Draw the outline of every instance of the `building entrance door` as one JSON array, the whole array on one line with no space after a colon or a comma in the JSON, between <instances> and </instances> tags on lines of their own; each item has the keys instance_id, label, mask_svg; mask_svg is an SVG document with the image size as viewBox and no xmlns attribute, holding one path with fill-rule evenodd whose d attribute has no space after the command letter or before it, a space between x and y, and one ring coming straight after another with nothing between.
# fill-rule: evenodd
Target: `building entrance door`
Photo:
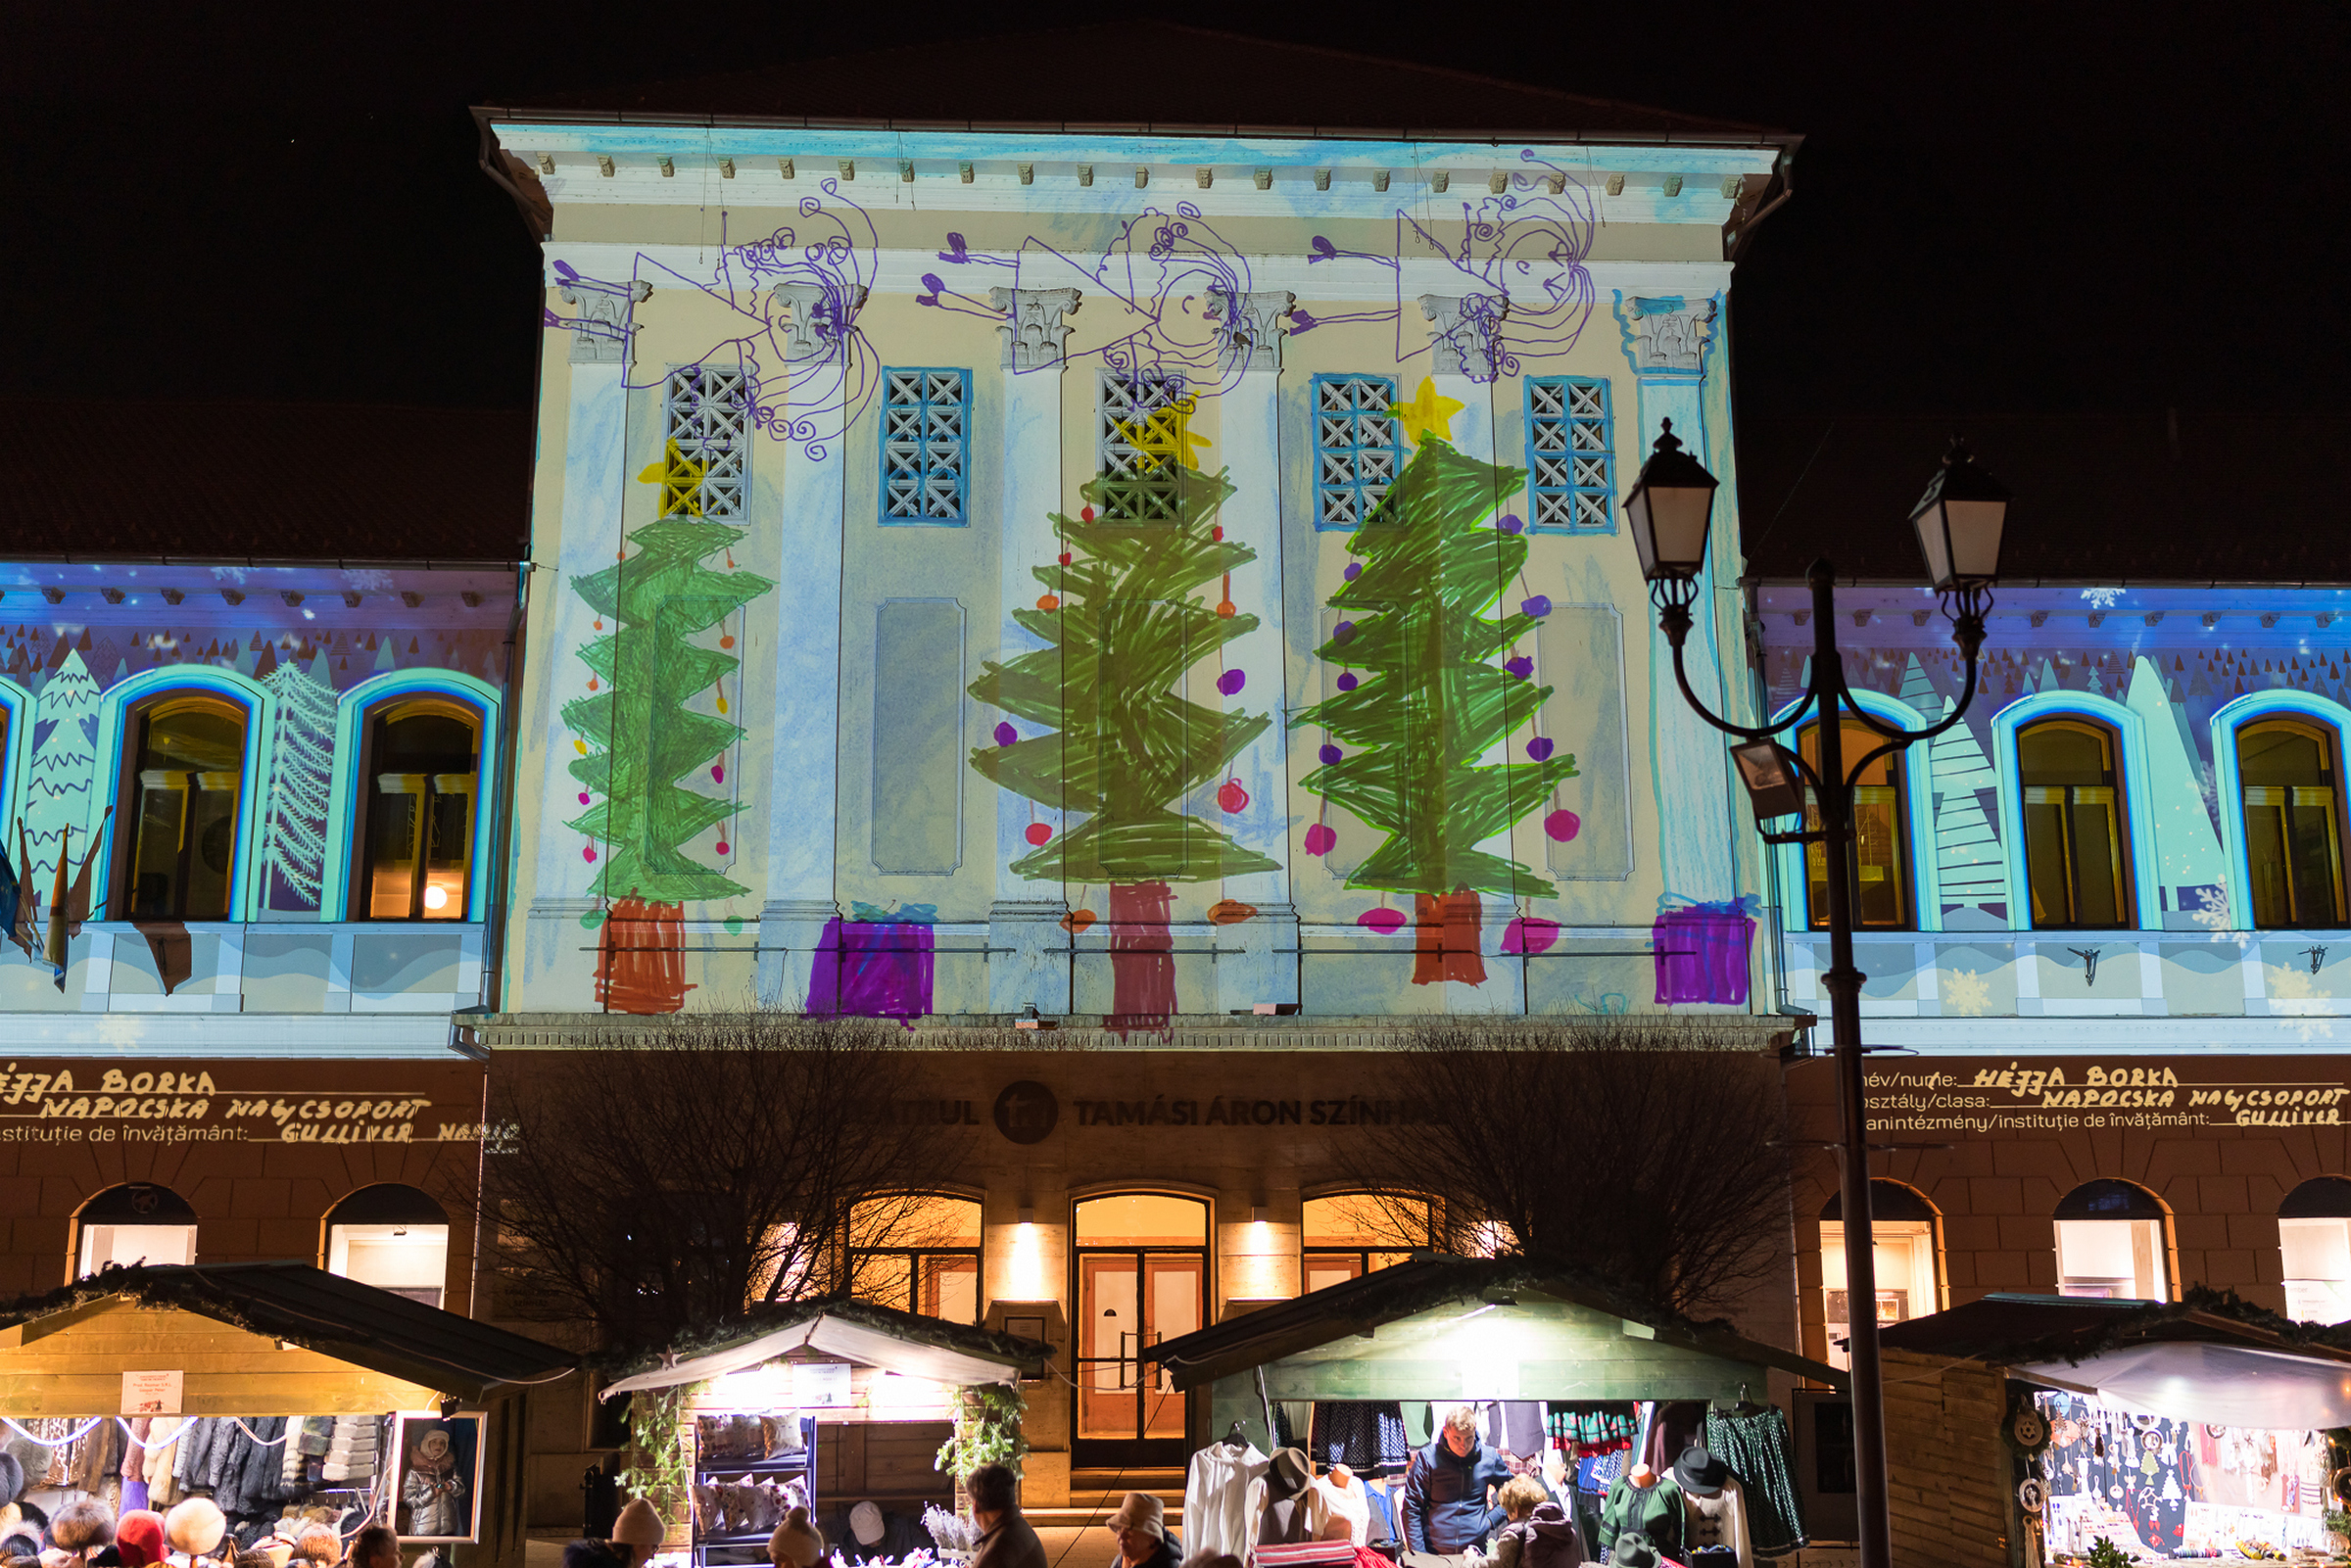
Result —
<instances>
[{"instance_id":1,"label":"building entrance door","mask_svg":"<svg viewBox=\"0 0 2351 1568\"><path fill-rule=\"evenodd\" d=\"M1080 1202L1077 1211L1078 1388L1072 1461L1077 1468L1180 1466L1185 1462L1186 1402L1162 1370L1141 1361L1143 1349L1204 1326L1207 1295L1207 1206L1199 1200L1156 1195L1120 1196Z\"/></svg>"}]
</instances>

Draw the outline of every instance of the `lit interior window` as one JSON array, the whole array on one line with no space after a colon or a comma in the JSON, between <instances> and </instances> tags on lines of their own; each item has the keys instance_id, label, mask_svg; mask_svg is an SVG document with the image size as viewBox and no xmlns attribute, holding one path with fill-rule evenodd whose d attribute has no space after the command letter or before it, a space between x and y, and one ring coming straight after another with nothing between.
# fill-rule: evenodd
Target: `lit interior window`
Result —
<instances>
[{"instance_id":1,"label":"lit interior window","mask_svg":"<svg viewBox=\"0 0 2351 1568\"><path fill-rule=\"evenodd\" d=\"M2286 1315L2298 1321L2332 1323L2351 1321L2351 1180L2329 1176L2303 1182L2280 1204L2279 1224Z\"/></svg>"},{"instance_id":2,"label":"lit interior window","mask_svg":"<svg viewBox=\"0 0 2351 1568\"><path fill-rule=\"evenodd\" d=\"M186 1265L195 1262L197 1217L192 1208L170 1188L148 1184L130 1184L110 1188L93 1198L77 1215L76 1277L90 1275L110 1265Z\"/></svg>"},{"instance_id":3,"label":"lit interior window","mask_svg":"<svg viewBox=\"0 0 2351 1568\"><path fill-rule=\"evenodd\" d=\"M338 1204L328 1216L327 1271L431 1306L444 1306L450 1230L445 1211L426 1192L393 1183L362 1188Z\"/></svg>"},{"instance_id":4,"label":"lit interior window","mask_svg":"<svg viewBox=\"0 0 2351 1568\"><path fill-rule=\"evenodd\" d=\"M128 782L130 839L125 916L135 920L219 921L228 918L236 873L235 856L246 742L246 715L232 703L210 697L182 697L156 703L139 715L135 767Z\"/></svg>"},{"instance_id":5,"label":"lit interior window","mask_svg":"<svg viewBox=\"0 0 2351 1568\"><path fill-rule=\"evenodd\" d=\"M1883 1326L1933 1313L1941 1308L1941 1290L1933 1209L1918 1192L1902 1183L1880 1179L1872 1182L1871 1197L1878 1323ZM1823 1206L1821 1225L1821 1261L1828 1362L1841 1368L1849 1365L1849 1351L1844 1342L1850 1333L1850 1299L1846 1280L1847 1259L1841 1194Z\"/></svg>"},{"instance_id":6,"label":"lit interior window","mask_svg":"<svg viewBox=\"0 0 2351 1568\"><path fill-rule=\"evenodd\" d=\"M472 717L451 703L430 701L400 705L375 719L365 765L372 784L366 813L364 884L368 918L376 920L460 920L465 917L478 778L478 728Z\"/></svg>"},{"instance_id":7,"label":"lit interior window","mask_svg":"<svg viewBox=\"0 0 2351 1568\"><path fill-rule=\"evenodd\" d=\"M2148 1191L2125 1180L2099 1180L2080 1186L2059 1205L2055 1217L2059 1289L2061 1295L2106 1299L2170 1300L2162 1207Z\"/></svg>"}]
</instances>

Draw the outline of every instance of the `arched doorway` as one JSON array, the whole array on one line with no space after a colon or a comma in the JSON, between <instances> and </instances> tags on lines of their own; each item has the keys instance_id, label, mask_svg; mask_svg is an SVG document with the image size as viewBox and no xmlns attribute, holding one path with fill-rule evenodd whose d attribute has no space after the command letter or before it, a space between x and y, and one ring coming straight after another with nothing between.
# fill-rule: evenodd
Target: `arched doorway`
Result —
<instances>
[{"instance_id":1,"label":"arched doorway","mask_svg":"<svg viewBox=\"0 0 2351 1568\"><path fill-rule=\"evenodd\" d=\"M1878 1320L1881 1326L1934 1313L1942 1305L1941 1258L1937 1232L1938 1211L1917 1189L1889 1178L1872 1178L1870 1198ZM1839 1368L1848 1365L1847 1341L1851 1320L1846 1278L1847 1260L1841 1193L1831 1195L1820 1212L1821 1272L1827 1344L1825 1359Z\"/></svg>"},{"instance_id":2,"label":"arched doorway","mask_svg":"<svg viewBox=\"0 0 2351 1568\"><path fill-rule=\"evenodd\" d=\"M168 1187L148 1183L128 1183L107 1188L91 1198L76 1215L75 1277L85 1277L111 1265L187 1265L196 1261L197 1214L187 1201Z\"/></svg>"},{"instance_id":3,"label":"arched doorway","mask_svg":"<svg viewBox=\"0 0 2351 1568\"><path fill-rule=\"evenodd\" d=\"M425 1191L404 1184L380 1183L358 1189L339 1202L326 1216L326 1270L435 1307L445 1305L450 1226L445 1209Z\"/></svg>"},{"instance_id":4,"label":"arched doorway","mask_svg":"<svg viewBox=\"0 0 2351 1568\"><path fill-rule=\"evenodd\" d=\"M2338 1324L2351 1319L2351 1181L2339 1176L2322 1176L2299 1183L2282 1201L2279 1212L2286 1316L2301 1321Z\"/></svg>"},{"instance_id":5,"label":"arched doorway","mask_svg":"<svg viewBox=\"0 0 2351 1568\"><path fill-rule=\"evenodd\" d=\"M2078 1186L2061 1201L2054 1213L2060 1295L2163 1302L2171 1299L2165 1229L2166 1211L2151 1191L2124 1179L2099 1179Z\"/></svg>"},{"instance_id":6,"label":"arched doorway","mask_svg":"<svg viewBox=\"0 0 2351 1568\"><path fill-rule=\"evenodd\" d=\"M1074 1235L1077 1275L1077 1413L1071 1461L1078 1467L1180 1466L1186 1456L1186 1402L1156 1366L1146 1374L1138 1355L1142 1348L1193 1331L1205 1324L1209 1209L1202 1199L1168 1194L1133 1193L1085 1198L1075 1205Z\"/></svg>"}]
</instances>

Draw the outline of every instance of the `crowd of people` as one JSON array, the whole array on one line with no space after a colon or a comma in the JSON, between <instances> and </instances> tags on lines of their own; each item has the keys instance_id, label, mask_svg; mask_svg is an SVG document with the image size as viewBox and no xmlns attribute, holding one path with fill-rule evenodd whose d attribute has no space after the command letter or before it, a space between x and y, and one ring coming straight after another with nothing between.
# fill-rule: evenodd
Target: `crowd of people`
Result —
<instances>
[{"instance_id":1,"label":"crowd of people","mask_svg":"<svg viewBox=\"0 0 2351 1568\"><path fill-rule=\"evenodd\" d=\"M166 1510L131 1508L118 1512L96 1497L79 1496L47 1513L27 1497L24 1468L15 1455L0 1450L0 1568L403 1568L399 1537L385 1525L367 1525L346 1539L332 1524L291 1517L252 1544L241 1546L231 1535L228 1518L211 1497L186 1496Z\"/></svg>"}]
</instances>

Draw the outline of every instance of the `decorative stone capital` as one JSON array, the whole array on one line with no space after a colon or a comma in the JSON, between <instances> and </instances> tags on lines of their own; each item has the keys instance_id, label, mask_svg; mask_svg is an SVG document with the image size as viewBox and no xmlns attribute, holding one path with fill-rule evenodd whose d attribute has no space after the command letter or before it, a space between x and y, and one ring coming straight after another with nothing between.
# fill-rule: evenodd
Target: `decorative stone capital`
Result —
<instances>
[{"instance_id":1,"label":"decorative stone capital","mask_svg":"<svg viewBox=\"0 0 2351 1568\"><path fill-rule=\"evenodd\" d=\"M1637 374L1645 378L1698 379L1703 377L1707 353L1713 341L1719 302L1717 296L1692 301L1679 297L1653 298L1629 297L1617 294L1615 308L1627 357Z\"/></svg>"},{"instance_id":2,"label":"decorative stone capital","mask_svg":"<svg viewBox=\"0 0 2351 1568\"><path fill-rule=\"evenodd\" d=\"M775 302L789 308L789 316L777 324L784 328L788 362L800 363L836 358L852 322L865 304L868 292L861 284L840 289L816 283L781 283L770 291Z\"/></svg>"},{"instance_id":3,"label":"decorative stone capital","mask_svg":"<svg viewBox=\"0 0 2351 1568\"><path fill-rule=\"evenodd\" d=\"M1481 295L1445 296L1419 295L1417 304L1432 326L1431 351L1434 373L1463 375L1479 381L1492 381L1500 375L1509 356L1501 341L1501 324L1510 307L1506 297Z\"/></svg>"},{"instance_id":4,"label":"decorative stone capital","mask_svg":"<svg viewBox=\"0 0 2351 1568\"><path fill-rule=\"evenodd\" d=\"M568 362L575 364L633 364L632 306L649 298L651 284L641 280L613 284L581 277L558 287L560 300L579 309L570 325L572 336Z\"/></svg>"},{"instance_id":5,"label":"decorative stone capital","mask_svg":"<svg viewBox=\"0 0 2351 1568\"><path fill-rule=\"evenodd\" d=\"M1287 291L1219 294L1225 310L1228 335L1221 372L1279 372L1286 328L1284 319L1295 306L1295 295Z\"/></svg>"},{"instance_id":6,"label":"decorative stone capital","mask_svg":"<svg viewBox=\"0 0 2351 1568\"><path fill-rule=\"evenodd\" d=\"M990 304L1008 317L998 329L1003 339L1001 366L1018 373L1061 368L1066 364L1066 341L1073 328L1065 318L1078 310L1082 295L1075 288L1035 290L991 288Z\"/></svg>"}]
</instances>

